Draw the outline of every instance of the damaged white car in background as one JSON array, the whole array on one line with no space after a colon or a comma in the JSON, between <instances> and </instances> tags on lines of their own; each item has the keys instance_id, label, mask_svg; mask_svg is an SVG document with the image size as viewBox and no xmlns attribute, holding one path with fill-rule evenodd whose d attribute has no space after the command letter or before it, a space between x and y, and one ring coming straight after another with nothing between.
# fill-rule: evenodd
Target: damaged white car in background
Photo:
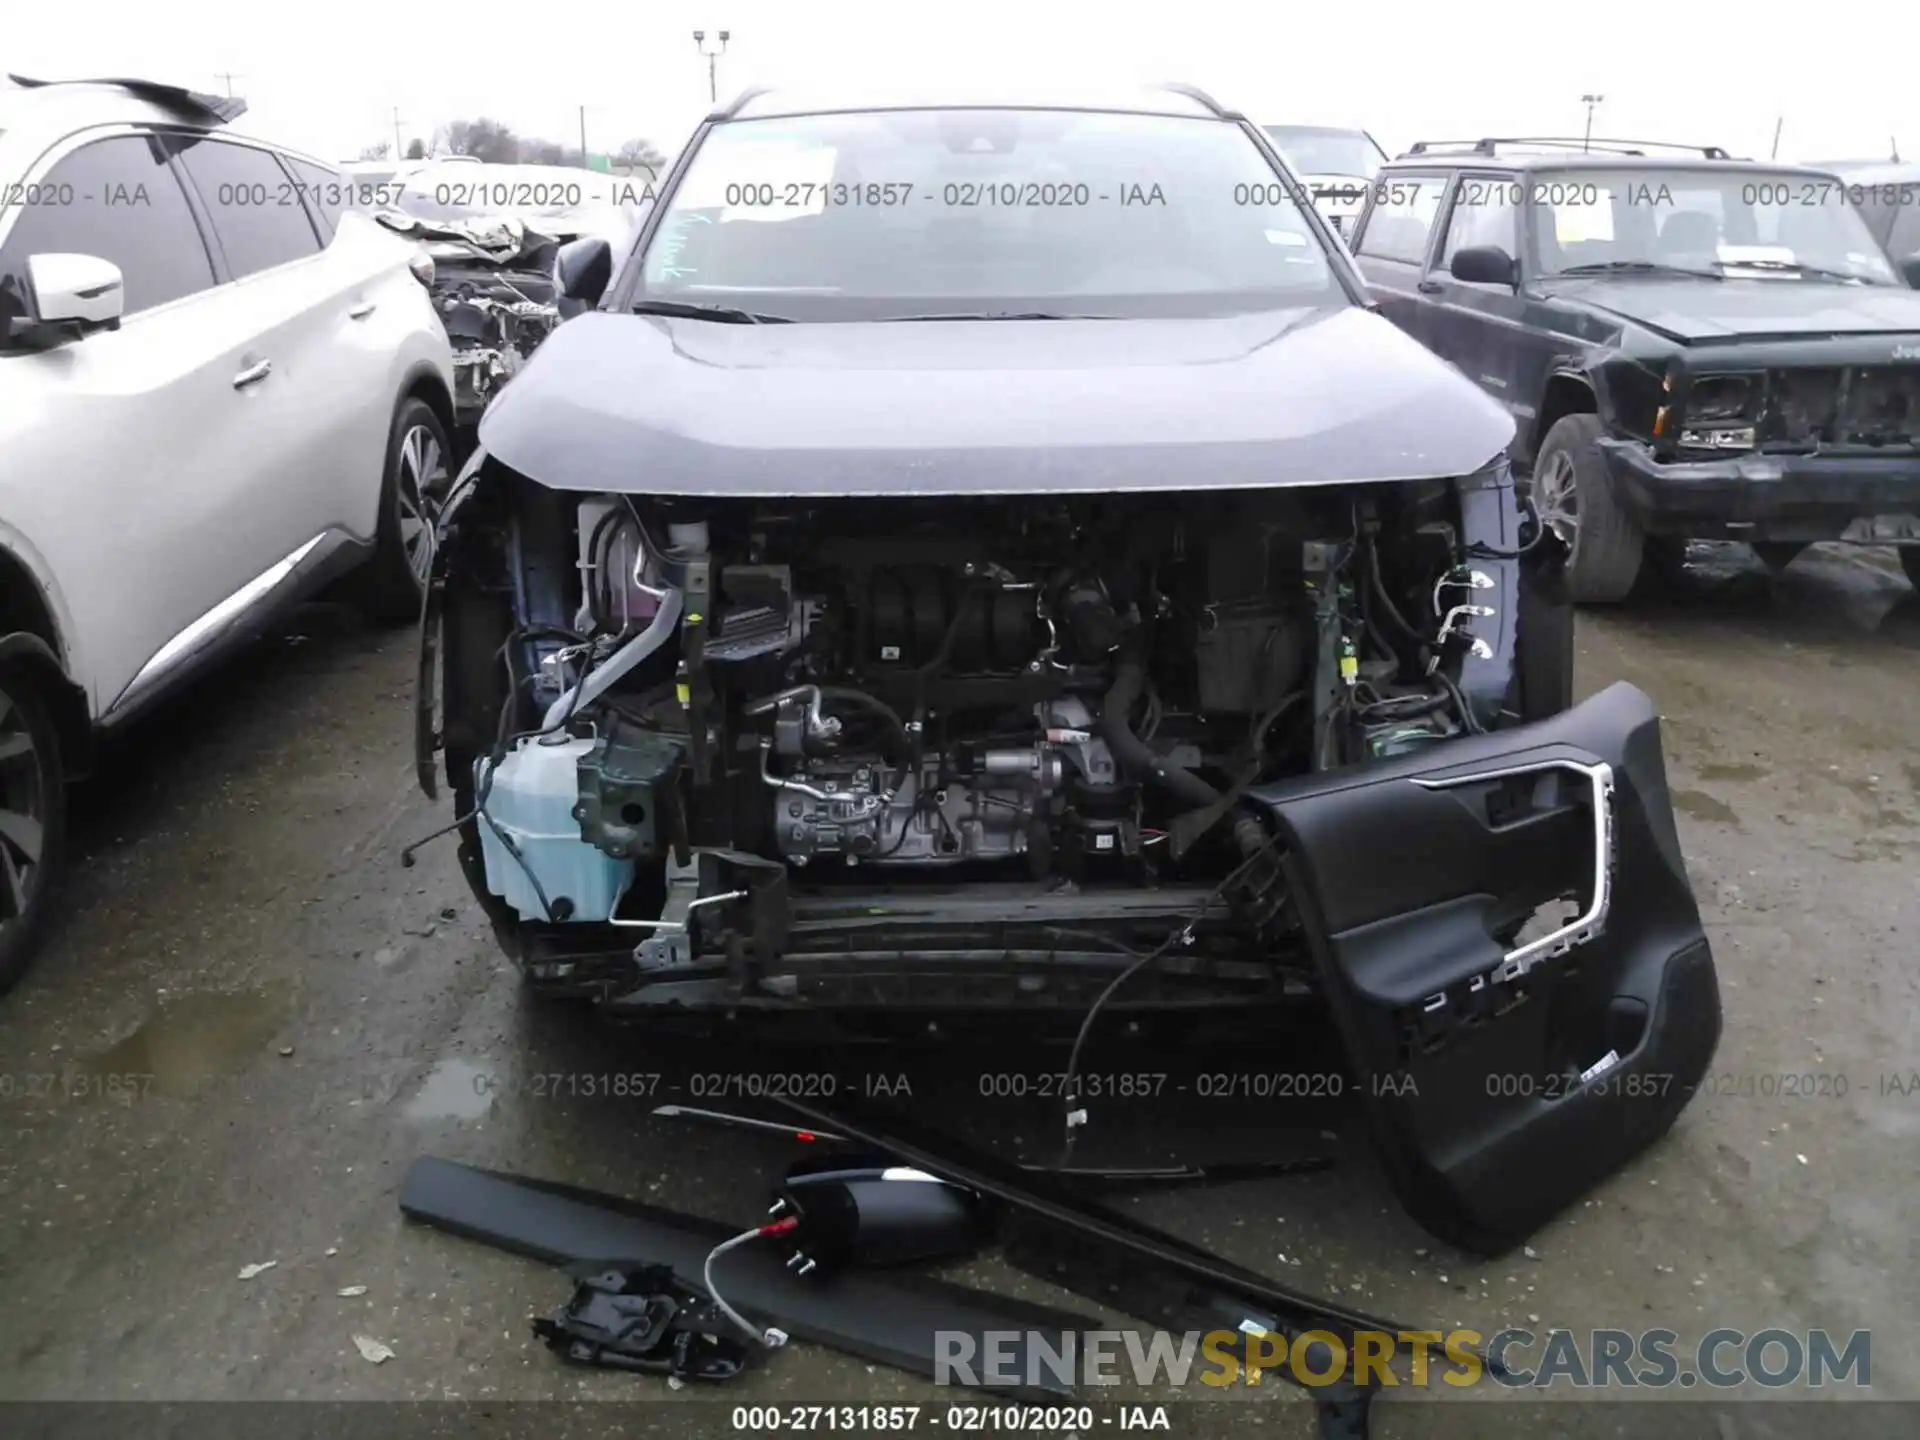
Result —
<instances>
[{"instance_id":1,"label":"damaged white car in background","mask_svg":"<svg viewBox=\"0 0 1920 1440\"><path fill-rule=\"evenodd\" d=\"M551 276L558 246L578 238L603 238L620 254L639 223L647 182L572 167L486 164L455 156L397 177L393 204L376 215L387 228L420 241L427 265L421 267L452 345L456 382L456 424L469 432L493 397L561 319Z\"/></svg>"}]
</instances>

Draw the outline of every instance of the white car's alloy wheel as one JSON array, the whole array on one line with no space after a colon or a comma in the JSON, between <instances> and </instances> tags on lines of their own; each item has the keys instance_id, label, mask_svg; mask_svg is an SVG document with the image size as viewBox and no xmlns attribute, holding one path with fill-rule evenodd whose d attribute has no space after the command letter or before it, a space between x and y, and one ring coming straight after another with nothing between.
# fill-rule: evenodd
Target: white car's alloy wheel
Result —
<instances>
[{"instance_id":1,"label":"white car's alloy wheel","mask_svg":"<svg viewBox=\"0 0 1920 1440\"><path fill-rule=\"evenodd\" d=\"M46 759L23 710L0 683L0 927L24 919L40 877L45 836L46 800L49 780Z\"/></svg>"},{"instance_id":2,"label":"white car's alloy wheel","mask_svg":"<svg viewBox=\"0 0 1920 1440\"><path fill-rule=\"evenodd\" d=\"M424 425L415 425L405 433L400 445L398 482L395 495L402 541L409 567L423 586L431 568L438 501L444 496L448 477L444 451L437 436Z\"/></svg>"}]
</instances>

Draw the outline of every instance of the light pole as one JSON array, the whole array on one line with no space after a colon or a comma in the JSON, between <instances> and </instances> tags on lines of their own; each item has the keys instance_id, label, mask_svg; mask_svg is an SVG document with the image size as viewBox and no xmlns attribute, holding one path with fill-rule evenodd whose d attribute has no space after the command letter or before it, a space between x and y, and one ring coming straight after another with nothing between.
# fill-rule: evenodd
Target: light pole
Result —
<instances>
[{"instance_id":1,"label":"light pole","mask_svg":"<svg viewBox=\"0 0 1920 1440\"><path fill-rule=\"evenodd\" d=\"M730 31L722 29L717 32L717 48L709 49L706 40L706 31L696 29L693 34L697 49L708 58L709 64L710 102L717 104L717 58L723 53L730 38Z\"/></svg>"},{"instance_id":2,"label":"light pole","mask_svg":"<svg viewBox=\"0 0 1920 1440\"><path fill-rule=\"evenodd\" d=\"M1590 148L1594 109L1598 104L1602 103L1605 97L1596 93L1582 94L1581 100L1586 106L1586 124L1585 135L1583 139L1583 151Z\"/></svg>"}]
</instances>

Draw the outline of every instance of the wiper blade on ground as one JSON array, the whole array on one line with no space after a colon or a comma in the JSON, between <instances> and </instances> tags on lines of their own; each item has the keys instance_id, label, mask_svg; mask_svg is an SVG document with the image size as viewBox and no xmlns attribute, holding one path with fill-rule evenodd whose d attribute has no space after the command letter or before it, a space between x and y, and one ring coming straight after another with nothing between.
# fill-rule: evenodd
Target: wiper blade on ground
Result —
<instances>
[{"instance_id":1,"label":"wiper blade on ground","mask_svg":"<svg viewBox=\"0 0 1920 1440\"><path fill-rule=\"evenodd\" d=\"M687 302L643 299L635 302L631 308L632 313L743 324L793 323L790 317L764 314L731 307L715 306Z\"/></svg>"},{"instance_id":2,"label":"wiper blade on ground","mask_svg":"<svg viewBox=\"0 0 1920 1440\"><path fill-rule=\"evenodd\" d=\"M916 321L1028 321L1051 320L1108 320L1116 318L1108 315L1035 312L953 312L918 314L882 317L889 322Z\"/></svg>"},{"instance_id":3,"label":"wiper blade on ground","mask_svg":"<svg viewBox=\"0 0 1920 1440\"><path fill-rule=\"evenodd\" d=\"M1633 274L1679 276L1720 280L1726 278L1718 271L1675 266L1649 261L1609 261L1577 265L1550 274L1547 278L1566 276L1585 276L1605 274Z\"/></svg>"}]
</instances>

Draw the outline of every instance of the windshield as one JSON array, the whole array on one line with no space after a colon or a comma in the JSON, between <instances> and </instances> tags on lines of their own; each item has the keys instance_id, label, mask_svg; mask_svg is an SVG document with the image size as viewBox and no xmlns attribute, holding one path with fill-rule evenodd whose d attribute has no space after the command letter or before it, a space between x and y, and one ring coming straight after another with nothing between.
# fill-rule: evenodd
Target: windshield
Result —
<instances>
[{"instance_id":1,"label":"windshield","mask_svg":"<svg viewBox=\"0 0 1920 1440\"><path fill-rule=\"evenodd\" d=\"M645 255L637 299L700 303L799 320L866 320L928 315L1196 316L1351 303L1309 221L1251 139L1231 121L1122 113L981 108L866 112L727 122L712 128L670 199Z\"/></svg>"},{"instance_id":2,"label":"windshield","mask_svg":"<svg viewBox=\"0 0 1920 1440\"><path fill-rule=\"evenodd\" d=\"M1266 133L1298 173L1305 175L1333 175L1373 179L1387 157L1364 131L1317 127L1280 125L1263 127Z\"/></svg>"},{"instance_id":3,"label":"windshield","mask_svg":"<svg viewBox=\"0 0 1920 1440\"><path fill-rule=\"evenodd\" d=\"M1525 184L1532 208L1535 261L1540 274L1552 274L1583 267L1648 265L1731 274L1779 274L1790 280L1847 278L1873 284L1896 284L1893 270L1837 180L1793 172L1683 170L1585 170L1535 175Z\"/></svg>"}]
</instances>

